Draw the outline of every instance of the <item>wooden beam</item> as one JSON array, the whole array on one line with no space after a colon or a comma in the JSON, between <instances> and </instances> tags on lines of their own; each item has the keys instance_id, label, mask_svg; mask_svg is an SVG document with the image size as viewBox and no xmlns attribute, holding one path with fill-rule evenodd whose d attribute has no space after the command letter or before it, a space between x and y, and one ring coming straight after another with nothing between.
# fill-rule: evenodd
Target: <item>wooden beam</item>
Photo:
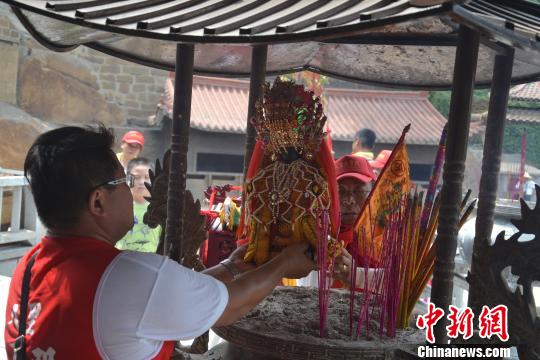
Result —
<instances>
[{"instance_id":1,"label":"wooden beam","mask_svg":"<svg viewBox=\"0 0 540 360\"><path fill-rule=\"evenodd\" d=\"M458 226L462 196L462 185L464 173L468 139L471 109L479 48L479 34L461 24L459 31L459 39L456 53L453 82L448 125L448 134L441 197L440 219L437 231L438 235L436 242L436 256L432 286L431 297L432 302L447 313L452 300L454 269L454 259L456 254ZM446 330L447 318L443 317L438 322L434 330L436 342L440 344L446 344L448 339Z\"/></svg>"},{"instance_id":2,"label":"wooden beam","mask_svg":"<svg viewBox=\"0 0 540 360\"><path fill-rule=\"evenodd\" d=\"M248 109L246 133L245 158L244 161L244 179L247 172L255 143L256 132L250 120L256 115L256 110L255 105L258 99L262 98L263 92L263 86L266 74L266 67L268 47L267 45L258 45L252 47L252 56L250 82Z\"/></svg>"},{"instance_id":3,"label":"wooden beam","mask_svg":"<svg viewBox=\"0 0 540 360\"><path fill-rule=\"evenodd\" d=\"M493 77L485 135L482 165L482 171L479 189L478 204L471 270L472 275L477 273L481 256L486 253L490 243L494 220L494 214L496 203L501 159L506 118L506 114L512 75L514 56L514 48L507 48L505 54L497 54L495 58ZM468 302L478 317L482 305L480 296L474 287L470 287Z\"/></svg>"},{"instance_id":4,"label":"wooden beam","mask_svg":"<svg viewBox=\"0 0 540 360\"><path fill-rule=\"evenodd\" d=\"M187 164L187 157L189 138L194 57L194 44L177 44L176 54L175 89L174 97L171 142L170 171L168 189L166 235L164 242L164 253L180 263L183 251L181 242L183 238L184 219Z\"/></svg>"}]
</instances>

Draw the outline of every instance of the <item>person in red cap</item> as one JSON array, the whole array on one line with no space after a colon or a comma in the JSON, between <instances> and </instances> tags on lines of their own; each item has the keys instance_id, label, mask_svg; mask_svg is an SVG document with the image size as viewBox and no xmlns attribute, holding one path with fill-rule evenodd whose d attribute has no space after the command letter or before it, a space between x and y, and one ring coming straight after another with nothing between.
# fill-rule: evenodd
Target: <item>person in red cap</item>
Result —
<instances>
[{"instance_id":1,"label":"person in red cap","mask_svg":"<svg viewBox=\"0 0 540 360\"><path fill-rule=\"evenodd\" d=\"M349 252L344 252L344 258L341 265L343 267L341 271L345 273L341 278L347 278L350 271L348 267L350 261L345 258L350 258L350 246L353 240L354 226L362 210L364 204L371 190L376 177L370 164L367 159L353 154L344 156L340 158L335 162L336 176L338 184L340 204L341 222L339 234L339 239L343 241L345 247ZM358 266L363 266L364 259L359 253ZM343 287L344 283L336 281L332 287Z\"/></svg>"},{"instance_id":2,"label":"person in red cap","mask_svg":"<svg viewBox=\"0 0 540 360\"><path fill-rule=\"evenodd\" d=\"M350 274L351 256L351 245L353 240L354 226L360 215L364 204L367 199L375 181L376 177L371 165L367 159L356 154L350 154L342 157L335 161L335 165L336 177L338 185L340 205L340 219L339 240L343 241L345 249L340 257L336 258L336 263L334 275L334 279L333 288L341 288L348 286L348 282ZM362 254L358 254L357 265L361 271L367 261L369 268L374 265L373 261ZM357 276L357 281L356 286L361 288L363 285L364 276ZM305 285L316 286L311 279L302 284Z\"/></svg>"},{"instance_id":3,"label":"person in red cap","mask_svg":"<svg viewBox=\"0 0 540 360\"><path fill-rule=\"evenodd\" d=\"M370 164L365 158L353 155L346 155L337 160L335 164L336 168L336 175L338 183L341 217L341 226L340 233L342 234L351 230L359 215L372 187L373 181L377 178Z\"/></svg>"},{"instance_id":4,"label":"person in red cap","mask_svg":"<svg viewBox=\"0 0 540 360\"><path fill-rule=\"evenodd\" d=\"M391 150L383 150L377 155L376 159L369 162L373 169L376 175L378 176L384 167L390 157L390 156L392 152Z\"/></svg>"},{"instance_id":5,"label":"person in red cap","mask_svg":"<svg viewBox=\"0 0 540 360\"><path fill-rule=\"evenodd\" d=\"M137 131L127 131L122 138L121 149L122 151L116 154L120 163L125 169L130 160L137 158L140 154L144 146L144 136L141 132Z\"/></svg>"}]
</instances>

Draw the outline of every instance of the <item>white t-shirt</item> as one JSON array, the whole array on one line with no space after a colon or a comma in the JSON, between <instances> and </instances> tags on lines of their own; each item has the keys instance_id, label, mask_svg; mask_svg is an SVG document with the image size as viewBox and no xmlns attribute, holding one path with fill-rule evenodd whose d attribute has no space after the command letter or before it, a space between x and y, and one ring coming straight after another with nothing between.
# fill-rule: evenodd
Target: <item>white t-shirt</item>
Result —
<instances>
[{"instance_id":1,"label":"white t-shirt","mask_svg":"<svg viewBox=\"0 0 540 360\"><path fill-rule=\"evenodd\" d=\"M524 194L527 195L532 195L535 190L535 185L534 181L530 180L529 180L525 182L524 187Z\"/></svg>"},{"instance_id":2,"label":"white t-shirt","mask_svg":"<svg viewBox=\"0 0 540 360\"><path fill-rule=\"evenodd\" d=\"M192 339L206 332L221 316L228 302L228 293L224 284L212 277L192 271L165 257L155 254L124 251L113 260L102 276L95 295L93 315L93 330L95 342L102 359L151 359L157 355L161 349L164 341Z\"/></svg>"}]
</instances>

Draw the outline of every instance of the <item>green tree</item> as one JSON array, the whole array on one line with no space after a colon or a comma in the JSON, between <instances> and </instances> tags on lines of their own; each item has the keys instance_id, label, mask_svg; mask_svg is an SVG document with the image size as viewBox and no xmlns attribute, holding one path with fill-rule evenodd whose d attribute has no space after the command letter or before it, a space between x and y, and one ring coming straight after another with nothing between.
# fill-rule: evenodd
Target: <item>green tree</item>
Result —
<instances>
[{"instance_id":1,"label":"green tree","mask_svg":"<svg viewBox=\"0 0 540 360\"><path fill-rule=\"evenodd\" d=\"M448 119L449 112L451 95L451 91L430 91L428 97L428 98L435 108L444 116ZM487 111L489 103L489 90L485 89L479 89L474 91L474 95L473 99L472 110L473 113L481 113Z\"/></svg>"},{"instance_id":2,"label":"green tree","mask_svg":"<svg viewBox=\"0 0 540 360\"><path fill-rule=\"evenodd\" d=\"M448 118L449 114L450 102L450 91L430 91L428 97L429 100L432 104L444 117Z\"/></svg>"},{"instance_id":3,"label":"green tree","mask_svg":"<svg viewBox=\"0 0 540 360\"><path fill-rule=\"evenodd\" d=\"M517 123L513 122L507 124L505 128L505 136L503 144L503 151L506 153L515 153L519 154L521 151L521 135L523 130L526 130L527 146L527 162L532 165L540 168L540 124L534 123ZM451 91L433 91L429 93L429 100L440 113L447 118L449 114ZM472 109L472 113L481 113L488 110L489 100L489 90L484 89L475 90L474 95ZM540 109L540 103L528 101L510 100L508 104L509 107L525 109ZM469 145L483 147L483 134L477 134L470 137ZM540 4L540 0L536 1Z\"/></svg>"},{"instance_id":4,"label":"green tree","mask_svg":"<svg viewBox=\"0 0 540 360\"><path fill-rule=\"evenodd\" d=\"M540 125L531 123L506 123L503 145L503 152L517 154L521 153L521 139L523 131L525 131L527 143L526 154L527 163L540 168Z\"/></svg>"}]
</instances>

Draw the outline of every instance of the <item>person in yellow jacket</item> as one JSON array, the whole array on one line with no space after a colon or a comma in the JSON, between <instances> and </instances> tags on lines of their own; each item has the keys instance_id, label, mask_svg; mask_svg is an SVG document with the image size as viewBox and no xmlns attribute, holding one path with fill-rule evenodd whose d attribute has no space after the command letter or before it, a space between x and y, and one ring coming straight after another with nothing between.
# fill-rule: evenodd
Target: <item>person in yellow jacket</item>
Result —
<instances>
[{"instance_id":1,"label":"person in yellow jacket","mask_svg":"<svg viewBox=\"0 0 540 360\"><path fill-rule=\"evenodd\" d=\"M369 161L374 160L374 155L373 151L376 138L376 133L372 130L367 128L363 128L357 132L354 140L352 146L352 155L362 157Z\"/></svg>"}]
</instances>

